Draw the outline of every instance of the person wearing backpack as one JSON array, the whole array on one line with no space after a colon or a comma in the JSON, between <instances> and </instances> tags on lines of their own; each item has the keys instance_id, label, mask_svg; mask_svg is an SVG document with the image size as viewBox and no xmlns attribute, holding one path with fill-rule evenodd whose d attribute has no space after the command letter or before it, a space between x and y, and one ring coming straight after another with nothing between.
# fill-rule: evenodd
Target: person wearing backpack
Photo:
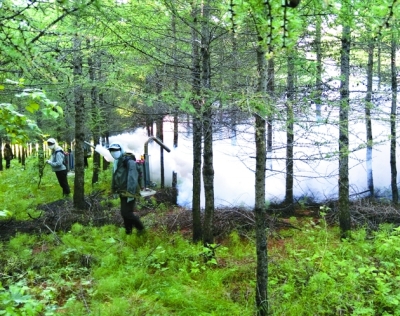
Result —
<instances>
[{"instance_id":1,"label":"person wearing backpack","mask_svg":"<svg viewBox=\"0 0 400 316\"><path fill-rule=\"evenodd\" d=\"M9 142L6 142L3 152L4 152L4 158L6 161L6 169L9 169L10 167L10 162L14 157L11 146L10 146Z\"/></svg>"},{"instance_id":2,"label":"person wearing backpack","mask_svg":"<svg viewBox=\"0 0 400 316\"><path fill-rule=\"evenodd\" d=\"M55 172L57 178L60 186L62 188L64 197L68 197L70 193L70 188L68 182L67 175L68 171L64 163L64 152L62 148L56 144L55 138L48 138L47 143L50 150L51 148L51 155L50 159L46 161L52 168L52 171Z\"/></svg>"},{"instance_id":3,"label":"person wearing backpack","mask_svg":"<svg viewBox=\"0 0 400 316\"><path fill-rule=\"evenodd\" d=\"M131 154L125 153L121 145L117 143L112 143L108 149L112 157L114 158L111 190L113 195L119 195L120 201L120 211L124 222L125 232L129 235L131 234L134 226L137 230L138 235L142 235L146 231L143 224L138 216L133 213L136 211L136 199L140 194L140 179L141 173L139 165L136 162L135 156Z\"/></svg>"}]
</instances>

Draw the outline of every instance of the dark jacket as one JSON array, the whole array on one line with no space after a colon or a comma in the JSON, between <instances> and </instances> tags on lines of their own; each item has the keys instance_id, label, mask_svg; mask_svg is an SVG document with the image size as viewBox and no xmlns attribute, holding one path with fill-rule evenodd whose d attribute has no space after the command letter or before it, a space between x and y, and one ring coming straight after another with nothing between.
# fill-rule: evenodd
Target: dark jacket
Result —
<instances>
[{"instance_id":1,"label":"dark jacket","mask_svg":"<svg viewBox=\"0 0 400 316\"><path fill-rule=\"evenodd\" d=\"M13 153L11 148L10 145L6 144L4 148L4 159L7 160L12 160L13 158Z\"/></svg>"},{"instance_id":2,"label":"dark jacket","mask_svg":"<svg viewBox=\"0 0 400 316\"><path fill-rule=\"evenodd\" d=\"M133 158L128 154L123 154L115 163L114 170L112 178L112 192L120 194L122 196L133 198L139 196L140 192L140 188L139 181L141 176L139 166Z\"/></svg>"}]
</instances>

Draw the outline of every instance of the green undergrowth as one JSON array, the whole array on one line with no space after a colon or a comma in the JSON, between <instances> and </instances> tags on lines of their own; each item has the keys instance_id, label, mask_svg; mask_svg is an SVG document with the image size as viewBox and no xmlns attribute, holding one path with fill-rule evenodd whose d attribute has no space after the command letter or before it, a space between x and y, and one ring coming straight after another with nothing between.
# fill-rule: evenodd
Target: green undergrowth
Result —
<instances>
[{"instance_id":1,"label":"green undergrowth","mask_svg":"<svg viewBox=\"0 0 400 316\"><path fill-rule=\"evenodd\" d=\"M69 232L63 234L34 236L23 234L18 235L9 242L1 244L2 260L0 299L0 307L6 310L5 315L21 315L19 311L25 311L27 315L105 315L252 315L254 299L252 295L254 268L254 247L244 247L247 265L238 265L241 261L230 255L229 247L219 246L216 259L206 260L206 250L202 246L193 244L179 234L168 234L162 231L150 231L144 236L126 235L123 229L111 225L98 228L75 224ZM33 309L38 314L26 312Z\"/></svg>"},{"instance_id":2,"label":"green undergrowth","mask_svg":"<svg viewBox=\"0 0 400 316\"><path fill-rule=\"evenodd\" d=\"M215 259L206 261L208 251L200 245L194 245L180 234L169 234L164 231L150 230L145 236L125 235L123 229L112 225L100 227L86 227L76 223L69 232L52 235L35 235L19 234L8 242L1 244L1 260L0 315L255 315L254 298L256 260L254 242L233 232L217 247ZM399 229L386 226L368 238L364 230L354 231L352 240L339 242L337 230L310 223L302 223L303 230L284 239L269 239L269 295L271 315L399 315L400 279L399 263L400 239Z\"/></svg>"},{"instance_id":3,"label":"green undergrowth","mask_svg":"<svg viewBox=\"0 0 400 316\"><path fill-rule=\"evenodd\" d=\"M24 168L18 163L17 159L11 160L11 169L4 169L0 173L0 201L2 202L0 206L0 211L7 211L14 219L21 220L25 220L30 219L29 214L35 215L35 210L37 205L54 201L59 200L63 197L62 190L58 183L56 176L49 165L45 165L42 178L39 177L38 165L36 157L31 157L26 160L26 164ZM99 176L100 182L92 186L91 180L92 178L92 168L85 169L85 195L91 194L92 192L102 190L109 191L111 178L110 170L102 171ZM68 180L71 190L71 195L73 194L74 182L74 173L69 172ZM92 166L91 158L90 160L90 166Z\"/></svg>"},{"instance_id":4,"label":"green undergrowth","mask_svg":"<svg viewBox=\"0 0 400 316\"><path fill-rule=\"evenodd\" d=\"M180 233L171 233L156 223L156 216L152 216L150 222L145 219L148 229L145 235L126 235L122 227L111 225L95 227L75 223L69 231L37 235L19 234L7 241L0 243L0 315L122 315L228 315L256 315L255 305L256 257L254 233L249 232L245 235L234 231L215 247L215 257L210 257L208 249L196 244ZM400 229L391 225L382 225L376 233L361 229L353 231L351 239L340 241L338 227L328 227L323 218L290 218L291 224L299 229L287 229L268 234L268 296L271 315L400 315ZM24 199L20 194L21 190L12 190L15 181L8 180L8 187L2 182L1 187L10 190L2 199L6 196L12 199ZM32 206L45 200L34 198L30 202ZM7 208L14 213L13 204L8 204ZM3 209L0 216L5 217L7 212ZM54 193L58 188L51 187Z\"/></svg>"}]
</instances>

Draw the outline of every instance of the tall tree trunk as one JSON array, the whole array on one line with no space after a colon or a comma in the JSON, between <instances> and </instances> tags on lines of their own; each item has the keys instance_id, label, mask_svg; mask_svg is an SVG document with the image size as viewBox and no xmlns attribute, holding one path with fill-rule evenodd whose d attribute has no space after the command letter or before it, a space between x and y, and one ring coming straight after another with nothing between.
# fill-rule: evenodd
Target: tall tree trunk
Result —
<instances>
[{"instance_id":1,"label":"tall tree trunk","mask_svg":"<svg viewBox=\"0 0 400 316\"><path fill-rule=\"evenodd\" d=\"M203 229L203 241L204 245L210 244L214 244L214 232L213 228L214 224L214 180L213 157L213 131L212 124L213 126L212 118L213 120L211 105L207 103L204 113L203 117L204 131L204 142L203 165L203 178L205 197L205 207Z\"/></svg>"},{"instance_id":2,"label":"tall tree trunk","mask_svg":"<svg viewBox=\"0 0 400 316\"><path fill-rule=\"evenodd\" d=\"M105 133L104 131L103 137L102 137L106 145L110 145L109 140L109 133L107 130ZM110 164L110 162L108 162L103 156L102 162L103 160L103 170L107 170ZM101 92L99 96L100 105L102 105L104 101L103 99L103 95ZM102 106L101 107L102 109Z\"/></svg>"},{"instance_id":3,"label":"tall tree trunk","mask_svg":"<svg viewBox=\"0 0 400 316\"><path fill-rule=\"evenodd\" d=\"M396 129L397 107L397 78L396 61L397 41L395 37L395 30L396 29L392 28L391 56L391 72L392 94L391 112L390 119L391 132L390 153L391 181L392 199L393 204L398 204L398 195L397 178L396 155L396 136L397 132Z\"/></svg>"},{"instance_id":4,"label":"tall tree trunk","mask_svg":"<svg viewBox=\"0 0 400 316\"><path fill-rule=\"evenodd\" d=\"M379 92L381 88L381 43L379 40L378 44L377 63L377 70L378 82L378 86L377 88Z\"/></svg>"},{"instance_id":5,"label":"tall tree trunk","mask_svg":"<svg viewBox=\"0 0 400 316\"><path fill-rule=\"evenodd\" d=\"M44 141L41 136L36 136L34 141L38 143L38 148L37 152L39 177L39 185L41 182L41 180L44 174L44 170L47 164L45 163L44 146ZM42 115L43 117L42 112L38 111L36 119L37 125L41 130L43 126Z\"/></svg>"},{"instance_id":6,"label":"tall tree trunk","mask_svg":"<svg viewBox=\"0 0 400 316\"><path fill-rule=\"evenodd\" d=\"M293 214L294 211L293 206L293 156L294 134L294 114L293 110L294 92L294 80L295 66L293 52L288 52L287 65L288 69L287 82L287 90L286 113L287 119L286 134L287 141L286 148L286 178L285 211L285 215L289 216Z\"/></svg>"},{"instance_id":7,"label":"tall tree trunk","mask_svg":"<svg viewBox=\"0 0 400 316\"><path fill-rule=\"evenodd\" d=\"M272 116L271 113L268 117L267 122L267 160L268 164L266 165L267 169L272 170L272 138L273 134L272 127L273 123ZM272 99L274 96L274 89L275 84L274 75L274 60L272 56L268 61L268 78L267 89L270 96Z\"/></svg>"},{"instance_id":8,"label":"tall tree trunk","mask_svg":"<svg viewBox=\"0 0 400 316\"><path fill-rule=\"evenodd\" d=\"M91 109L90 107L91 115L91 132L93 136L94 146L98 145L100 136L99 127L101 120L99 116L99 112L98 91L96 77L96 64L98 67L99 62L96 62L97 59L95 54L92 59L92 55L89 55L88 60L89 73L89 77L91 84L91 89L90 93L91 97ZM100 165L100 154L94 150L93 157L92 184L97 183L99 179ZM90 52L91 42L88 38L87 41L88 50ZM100 56L97 57L101 58Z\"/></svg>"},{"instance_id":9,"label":"tall tree trunk","mask_svg":"<svg viewBox=\"0 0 400 316\"><path fill-rule=\"evenodd\" d=\"M268 277L267 239L266 232L266 210L265 201L266 179L265 181L267 156L266 147L266 121L262 113L255 113L255 135L256 157L255 184L255 221L256 243L257 264L256 273L256 303L258 316L266 316L268 313L268 297L267 293ZM257 49L258 90L261 96L265 96L267 88L266 53L261 44L262 39L259 35L258 39L260 43ZM273 88L269 84L272 78L268 78L268 87ZM265 103L260 106L266 106Z\"/></svg>"},{"instance_id":10,"label":"tall tree trunk","mask_svg":"<svg viewBox=\"0 0 400 316\"><path fill-rule=\"evenodd\" d=\"M21 163L23 167L24 171L25 170L26 164L25 165L26 157L26 148L25 146L21 146Z\"/></svg>"},{"instance_id":11,"label":"tall tree trunk","mask_svg":"<svg viewBox=\"0 0 400 316\"><path fill-rule=\"evenodd\" d=\"M160 187L163 188L165 187L165 178L164 159L164 151L163 147L160 146ZM160 118L156 120L156 124L157 128L156 136L163 142L164 138L163 129L163 117L160 117Z\"/></svg>"},{"instance_id":12,"label":"tall tree trunk","mask_svg":"<svg viewBox=\"0 0 400 316\"><path fill-rule=\"evenodd\" d=\"M365 112L366 134L366 140L367 144L366 151L367 176L367 184L369 192L369 195L372 199L374 196L374 184L373 180L372 157L372 150L373 142L372 127L371 112L372 102L371 104L372 97L373 75L373 60L374 46L371 42L368 47L368 53L367 76L367 91L365 101Z\"/></svg>"},{"instance_id":13,"label":"tall tree trunk","mask_svg":"<svg viewBox=\"0 0 400 316\"><path fill-rule=\"evenodd\" d=\"M78 34L73 39L73 45L74 57L73 64L74 86L75 123L75 169L74 192L73 200L74 202L74 207L80 210L83 210L87 208L84 198L84 148L86 114L84 106L84 98L82 88L82 68L83 60L81 50L81 42L82 40Z\"/></svg>"},{"instance_id":14,"label":"tall tree trunk","mask_svg":"<svg viewBox=\"0 0 400 316\"><path fill-rule=\"evenodd\" d=\"M316 37L315 41L316 59L316 89L315 93L316 115L316 120L317 122L321 121L321 110L322 88L322 54L321 43L322 39L321 32L321 17L317 17L316 26Z\"/></svg>"},{"instance_id":15,"label":"tall tree trunk","mask_svg":"<svg viewBox=\"0 0 400 316\"><path fill-rule=\"evenodd\" d=\"M178 92L178 76L179 72L178 68L177 51L177 47L176 26L176 17L174 14L172 17L172 27L174 43L173 58L173 64L174 80L173 84L175 93L176 92ZM178 117L179 111L179 107L176 105L173 118L173 147L176 148L178 147L178 124L179 122Z\"/></svg>"},{"instance_id":16,"label":"tall tree trunk","mask_svg":"<svg viewBox=\"0 0 400 316\"><path fill-rule=\"evenodd\" d=\"M203 169L203 178L205 197L205 207L203 229L203 241L204 245L210 244L214 244L214 233L213 229L214 223L214 180L213 157L213 116L211 102L207 94L211 87L211 63L210 40L209 36L210 32L210 6L209 1L204 1L203 6L201 48L202 70L202 94L204 110L203 111L203 132L204 136Z\"/></svg>"},{"instance_id":17,"label":"tall tree trunk","mask_svg":"<svg viewBox=\"0 0 400 316\"><path fill-rule=\"evenodd\" d=\"M238 113L239 112L234 109L231 113L230 118L230 130L231 144L236 146L237 142L237 135ZM232 75L232 80L231 87L232 91L234 91L238 89L239 76L239 72L238 72L240 60L237 58L231 58L233 59L232 70L233 74ZM238 56L238 41L236 37L234 30L231 37L232 39L232 57L237 56ZM230 5L233 5L232 1Z\"/></svg>"},{"instance_id":18,"label":"tall tree trunk","mask_svg":"<svg viewBox=\"0 0 400 316\"><path fill-rule=\"evenodd\" d=\"M94 150L93 153L93 169L92 180L92 184L98 183L99 179L101 165L101 161L102 157L101 156L98 152ZM102 144L100 144L101 131L100 122L95 124L97 125L93 128L92 134L93 136L93 143L95 147ZM99 107L98 98L96 97L96 104L94 109L99 109ZM97 112L92 114L97 115L101 114L97 111L93 110ZM96 89L96 94L97 96L97 87Z\"/></svg>"},{"instance_id":19,"label":"tall tree trunk","mask_svg":"<svg viewBox=\"0 0 400 316\"><path fill-rule=\"evenodd\" d=\"M346 25L347 26L343 26L341 42L341 74L340 97L339 129L339 179L338 183L339 191L339 221L342 238L350 237L351 223L349 205L349 127L349 91L350 61L350 39L350 27Z\"/></svg>"},{"instance_id":20,"label":"tall tree trunk","mask_svg":"<svg viewBox=\"0 0 400 316\"><path fill-rule=\"evenodd\" d=\"M172 14L172 25L174 44L173 59L174 69L173 67L174 75L174 91L178 92L179 85L178 84L178 72L177 47L176 24L176 16ZM175 104L175 108L173 116L173 148L178 148L179 122L179 106ZM172 175L172 203L176 205L178 200L178 181L177 172L173 170Z\"/></svg>"},{"instance_id":21,"label":"tall tree trunk","mask_svg":"<svg viewBox=\"0 0 400 316\"><path fill-rule=\"evenodd\" d=\"M198 34L196 28L198 18L199 10L196 3L193 3L192 12L193 21L192 38L192 82L193 104L195 111L193 118L193 176L192 214L193 216L193 242L198 242L202 240L201 209L201 163L202 131L202 125L201 104L200 99L201 93L200 88L201 84L200 65L200 51Z\"/></svg>"},{"instance_id":22,"label":"tall tree trunk","mask_svg":"<svg viewBox=\"0 0 400 316\"><path fill-rule=\"evenodd\" d=\"M257 315L262 316L267 315L268 309L268 295L267 291L268 277L268 264L267 247L266 224L265 193L265 180L266 158L266 122L263 117L256 115L255 120L256 165L255 182L256 193L255 200L255 220L256 242L257 265L256 272L256 304L258 312Z\"/></svg>"},{"instance_id":23,"label":"tall tree trunk","mask_svg":"<svg viewBox=\"0 0 400 316\"><path fill-rule=\"evenodd\" d=\"M178 111L177 110L174 112L173 121L173 147L176 148L178 147L178 143L179 127Z\"/></svg>"},{"instance_id":24,"label":"tall tree trunk","mask_svg":"<svg viewBox=\"0 0 400 316\"><path fill-rule=\"evenodd\" d=\"M37 136L38 146L38 150L37 154L38 160L39 176L39 180L38 187L39 187L42 177L43 177L45 168L47 164L45 163L45 159L44 144L42 139L38 137ZM51 171L50 168L52 167L48 167L49 170Z\"/></svg>"}]
</instances>

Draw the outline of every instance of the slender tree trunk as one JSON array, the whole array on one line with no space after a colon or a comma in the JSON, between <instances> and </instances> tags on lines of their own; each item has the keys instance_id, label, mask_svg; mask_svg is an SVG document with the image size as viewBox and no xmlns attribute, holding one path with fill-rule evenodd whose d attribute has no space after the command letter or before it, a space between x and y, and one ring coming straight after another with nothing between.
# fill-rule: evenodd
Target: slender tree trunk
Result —
<instances>
[{"instance_id":1,"label":"slender tree trunk","mask_svg":"<svg viewBox=\"0 0 400 316\"><path fill-rule=\"evenodd\" d=\"M209 36L210 32L210 6L209 1L204 1L203 5L202 24L201 56L202 64L202 94L204 110L203 115L204 152L203 155L203 178L205 197L205 205L203 229L203 241L204 245L210 244L214 244L214 233L213 229L214 223L214 180L213 157L213 116L211 102L207 94L211 87L211 63L210 40Z\"/></svg>"},{"instance_id":2,"label":"slender tree trunk","mask_svg":"<svg viewBox=\"0 0 400 316\"><path fill-rule=\"evenodd\" d=\"M200 89L201 83L200 68L201 70L200 61L200 51L198 34L196 28L199 10L195 2L193 3L192 14L193 19L192 40L192 80L193 104L195 111L193 118L193 187L192 204L193 226L193 242L198 242L202 240L201 209L200 199L201 193L201 171L202 125L201 105L200 98L201 94Z\"/></svg>"},{"instance_id":3,"label":"slender tree trunk","mask_svg":"<svg viewBox=\"0 0 400 316\"><path fill-rule=\"evenodd\" d=\"M203 177L205 196L205 210L204 214L203 235L203 241L204 245L210 244L214 244L214 232L213 228L214 224L214 180L213 157L213 143L212 112L211 105L207 104L206 109L203 116L204 122L204 143L203 166Z\"/></svg>"},{"instance_id":4,"label":"slender tree trunk","mask_svg":"<svg viewBox=\"0 0 400 316\"><path fill-rule=\"evenodd\" d=\"M25 169L26 163L25 165L26 157L26 150L25 146L21 146L21 163L25 171Z\"/></svg>"},{"instance_id":5,"label":"slender tree trunk","mask_svg":"<svg viewBox=\"0 0 400 316\"><path fill-rule=\"evenodd\" d=\"M381 44L379 40L378 45L378 52L377 68L378 84L378 91L380 91L381 87Z\"/></svg>"},{"instance_id":6,"label":"slender tree trunk","mask_svg":"<svg viewBox=\"0 0 400 316\"><path fill-rule=\"evenodd\" d=\"M272 128L273 124L272 115L269 115L267 121L267 169L272 170L272 139L273 133ZM272 56L268 61L268 81L267 86L268 92L271 98L273 98L274 94L274 87L275 83L274 76L274 60Z\"/></svg>"},{"instance_id":7,"label":"slender tree trunk","mask_svg":"<svg viewBox=\"0 0 400 316\"><path fill-rule=\"evenodd\" d=\"M257 257L256 280L256 304L258 312L257 316L264 316L268 314L268 295L267 291L268 277L268 262L267 247L266 224L265 193L265 181L266 159L266 122L263 117L256 115L255 120L255 127L256 131L255 135L256 151L256 162L255 185L256 190L255 205L255 211L256 251Z\"/></svg>"},{"instance_id":8,"label":"slender tree trunk","mask_svg":"<svg viewBox=\"0 0 400 316\"><path fill-rule=\"evenodd\" d=\"M396 155L396 138L397 133L396 129L397 107L397 79L396 60L397 42L394 34L396 30L392 29L391 57L391 70L392 92L392 102L390 120L391 131L390 154L391 179L392 199L393 204L398 204L398 193L397 178Z\"/></svg>"},{"instance_id":9,"label":"slender tree trunk","mask_svg":"<svg viewBox=\"0 0 400 316\"><path fill-rule=\"evenodd\" d=\"M344 238L350 237L351 223L349 205L349 126L349 91L350 61L350 26L343 26L341 44L342 42L341 51L341 76L340 99L339 130L339 179L338 183L339 191L339 221L341 232L341 237Z\"/></svg>"},{"instance_id":10,"label":"slender tree trunk","mask_svg":"<svg viewBox=\"0 0 400 316\"><path fill-rule=\"evenodd\" d=\"M178 68L177 51L177 47L176 26L176 17L174 14L172 17L172 26L174 42L173 61L174 69L173 67L174 75L174 91L178 91L179 86L178 85L178 76L179 72ZM179 124L178 126L179 121L178 118L179 108L177 105L176 108L174 112L173 121L173 147L176 148L178 147L178 130Z\"/></svg>"},{"instance_id":11,"label":"slender tree trunk","mask_svg":"<svg viewBox=\"0 0 400 316\"><path fill-rule=\"evenodd\" d=\"M160 145L160 178L161 184L160 182L160 187L163 188L165 187L165 178L164 159L164 150ZM164 138L163 129L163 119L161 116L156 122L157 130L157 135L156 135L163 143Z\"/></svg>"},{"instance_id":12,"label":"slender tree trunk","mask_svg":"<svg viewBox=\"0 0 400 316\"><path fill-rule=\"evenodd\" d=\"M87 208L84 198L84 149L83 151L85 136L85 131L86 113L84 105L84 98L82 88L82 68L83 60L81 50L81 43L82 39L77 34L73 39L73 44L74 58L73 63L74 85L75 122L75 169L74 192L73 200L74 202L74 207L80 210L83 210Z\"/></svg>"},{"instance_id":13,"label":"slender tree trunk","mask_svg":"<svg viewBox=\"0 0 400 316\"><path fill-rule=\"evenodd\" d=\"M231 87L232 91L234 91L238 89L238 81L239 75L238 71L240 62L239 59L235 58L238 54L238 42L237 40L234 32L232 32L232 55L233 59L232 70L232 72L233 70ZM230 117L231 124L230 125L231 137L231 141L232 145L236 145L237 143L237 126L238 118L237 111L234 109L231 114ZM233 5L232 1L230 5Z\"/></svg>"},{"instance_id":14,"label":"slender tree trunk","mask_svg":"<svg viewBox=\"0 0 400 316\"><path fill-rule=\"evenodd\" d=\"M176 24L176 16L172 14L172 26L174 42L173 60L174 68L174 91L178 91L179 86L178 85L178 69L177 51L177 47ZM173 120L173 148L178 148L179 122L178 118L179 110L179 106L175 105L176 107L174 111ZM172 203L176 206L178 199L178 183L177 172L173 171L172 176Z\"/></svg>"},{"instance_id":15,"label":"slender tree trunk","mask_svg":"<svg viewBox=\"0 0 400 316\"><path fill-rule=\"evenodd\" d=\"M105 142L106 145L110 145L109 142L109 133L110 132L106 131L103 136L103 138ZM103 156L103 170L107 170L110 164ZM103 104L103 95L101 92L99 96L100 100L100 104Z\"/></svg>"},{"instance_id":16,"label":"slender tree trunk","mask_svg":"<svg viewBox=\"0 0 400 316\"><path fill-rule=\"evenodd\" d=\"M98 145L100 136L99 127L101 120L98 116L99 116L99 112L98 91L96 77L96 64L99 65L95 54L93 59L91 55L89 55L88 60L89 76L92 86L90 93L91 97L91 132L93 136L94 146ZM94 150L93 157L92 184L97 183L99 179L100 165L100 154ZM89 39L87 39L87 45L90 52L91 43Z\"/></svg>"},{"instance_id":17,"label":"slender tree trunk","mask_svg":"<svg viewBox=\"0 0 400 316\"><path fill-rule=\"evenodd\" d=\"M173 147L176 148L178 147L178 143L179 127L178 111L176 111L174 112L173 123Z\"/></svg>"},{"instance_id":18,"label":"slender tree trunk","mask_svg":"<svg viewBox=\"0 0 400 316\"><path fill-rule=\"evenodd\" d=\"M105 121L105 126L103 131L101 128L103 126L99 126L99 133L105 146L110 145L109 140L109 131L108 126L109 122L108 121L110 116L110 111L111 111L110 107L106 105L106 101L104 93L100 88L99 93L99 97L98 101L99 103L100 113L104 113ZM106 80L107 74L103 69L103 60L102 56L104 56L103 51L99 51L99 57L97 58L98 78L101 83ZM104 157L101 157L102 165L102 170L107 170L110 164Z\"/></svg>"},{"instance_id":19,"label":"slender tree trunk","mask_svg":"<svg viewBox=\"0 0 400 316\"><path fill-rule=\"evenodd\" d=\"M44 174L44 169L47 164L45 164L44 149L43 141L42 137L38 136L34 139L38 144L37 158L39 175L39 185ZM38 111L36 120L38 128L42 129L42 123L43 125L42 117L42 113Z\"/></svg>"},{"instance_id":20,"label":"slender tree trunk","mask_svg":"<svg viewBox=\"0 0 400 316\"><path fill-rule=\"evenodd\" d=\"M286 203L285 215L289 216L294 213L293 204L293 165L294 167L293 158L294 132L294 114L293 110L294 96L294 80L295 66L293 52L289 52L287 60L288 69L287 82L287 90L286 113L287 119L286 136L287 140L286 149L286 184L285 205Z\"/></svg>"},{"instance_id":21,"label":"slender tree trunk","mask_svg":"<svg viewBox=\"0 0 400 316\"><path fill-rule=\"evenodd\" d=\"M15 154L18 158L18 162L21 163L21 159L22 159L21 155L20 146L18 145L12 145L13 149L14 156Z\"/></svg>"},{"instance_id":22,"label":"slender tree trunk","mask_svg":"<svg viewBox=\"0 0 400 316\"><path fill-rule=\"evenodd\" d=\"M315 41L316 59L317 60L316 65L316 89L315 93L316 115L316 120L317 122L321 121L321 110L322 88L322 54L321 43L322 39L321 32L321 18L317 16L316 27L316 37Z\"/></svg>"},{"instance_id":23,"label":"slender tree trunk","mask_svg":"<svg viewBox=\"0 0 400 316\"><path fill-rule=\"evenodd\" d=\"M38 137L37 139L38 141L38 151L37 155L38 159L39 177L39 181L38 188L40 184L42 177L43 177L45 168L47 164L45 164L45 156L43 140L42 139ZM51 172L50 167L48 167L48 172Z\"/></svg>"},{"instance_id":24,"label":"slender tree trunk","mask_svg":"<svg viewBox=\"0 0 400 316\"><path fill-rule=\"evenodd\" d=\"M256 242L257 265L256 272L256 303L258 316L266 316L268 313L268 296L267 292L268 278L267 236L266 235L266 214L265 197L266 183L265 179L266 171L267 154L266 135L266 121L263 114L255 113L255 135L256 157L255 184L255 220ZM266 96L267 82L268 80L268 88L274 89L270 84L272 80L271 76L267 81L266 60L266 53L261 44L262 38L258 37L260 43L257 49L258 90L261 96ZM268 74L272 73L268 69ZM266 106L266 103L260 106Z\"/></svg>"},{"instance_id":25,"label":"slender tree trunk","mask_svg":"<svg viewBox=\"0 0 400 316\"><path fill-rule=\"evenodd\" d=\"M372 160L373 142L372 127L371 112L372 102L371 104L372 97L373 75L373 60L374 46L371 42L368 47L368 53L367 76L367 91L365 101L365 111L366 133L366 140L367 144L366 151L367 176L367 185L369 190L369 194L372 199L374 196L374 186L373 177Z\"/></svg>"}]
</instances>

